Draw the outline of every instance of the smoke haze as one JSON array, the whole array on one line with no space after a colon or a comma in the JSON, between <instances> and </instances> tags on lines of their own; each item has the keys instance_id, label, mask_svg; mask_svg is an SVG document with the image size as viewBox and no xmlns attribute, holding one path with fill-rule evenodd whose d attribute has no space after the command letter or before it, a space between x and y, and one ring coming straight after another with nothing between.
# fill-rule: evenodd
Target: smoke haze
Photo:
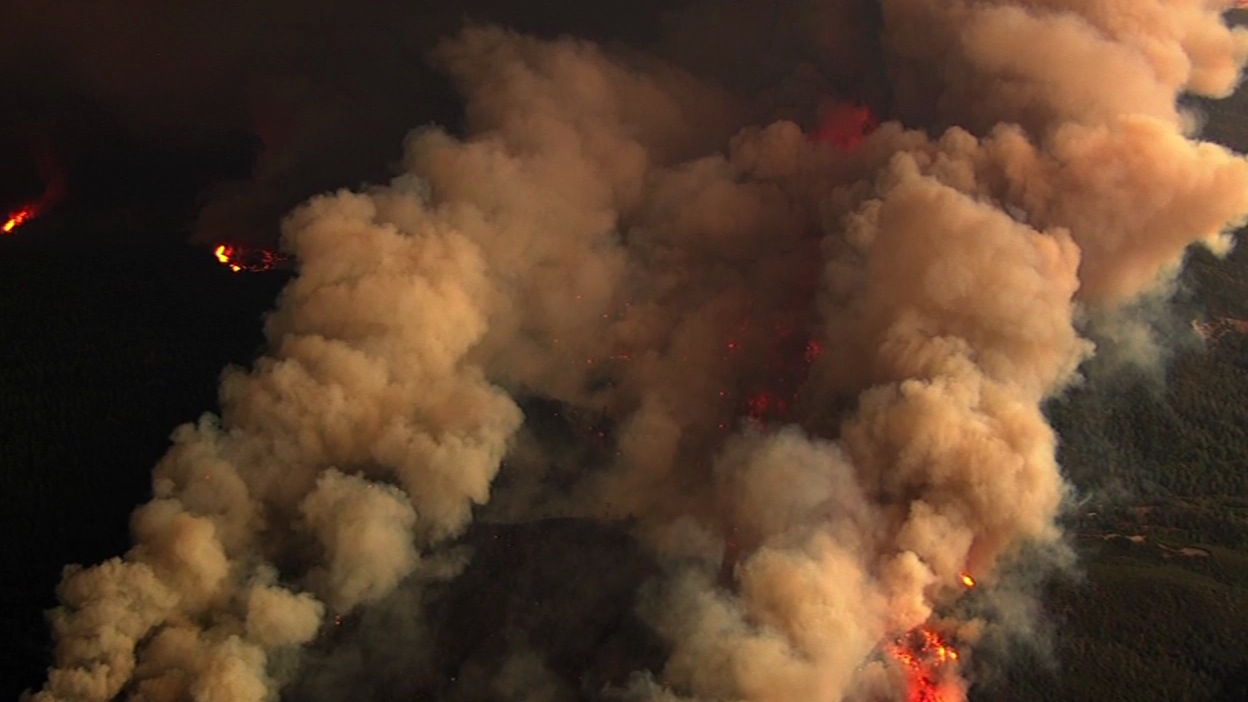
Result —
<instances>
[{"instance_id":1,"label":"smoke haze","mask_svg":"<svg viewBox=\"0 0 1248 702\"><path fill-rule=\"evenodd\" d=\"M57 662L33 700L241 700L421 697L451 700L874 700L904 697L907 679L881 648L920 625L942 629L968 653L989 621L952 616L965 572L989 589L1019 552L1063 554L1056 518L1070 492L1055 461L1056 439L1039 406L1071 383L1095 349L1075 323L1085 312L1108 316L1170 280L1191 244L1223 250L1248 215L1248 160L1194 137L1198 119L1178 107L1181 92L1223 97L1237 86L1248 34L1225 26L1219 4L1198 0L1108 2L911 0L689 4L669 14L652 52L572 38L543 39L491 25L469 24L431 54L466 101L464 133L423 126L405 138L401 173L388 184L316 196L285 218L281 239L299 266L266 324L267 353L250 368L224 372L218 414L179 428L153 476L154 499L133 514L134 548L106 564L67 570L52 616ZM952 668L940 682L944 700L962 700L968 683ZM203 212L203 227L229 207L223 199ZM368 81L402 80L364 71Z\"/></svg>"}]
</instances>

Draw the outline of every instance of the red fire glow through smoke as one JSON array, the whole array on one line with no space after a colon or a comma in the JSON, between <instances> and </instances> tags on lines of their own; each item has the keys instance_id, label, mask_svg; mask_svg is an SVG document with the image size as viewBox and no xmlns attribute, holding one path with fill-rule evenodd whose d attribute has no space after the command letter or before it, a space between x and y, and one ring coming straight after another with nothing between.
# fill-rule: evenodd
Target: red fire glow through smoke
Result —
<instances>
[{"instance_id":1,"label":"red fire glow through smoke","mask_svg":"<svg viewBox=\"0 0 1248 702\"><path fill-rule=\"evenodd\" d=\"M764 371L765 385L751 387L745 395L743 413L752 422L761 426L773 421L783 421L790 418L790 413L796 406L799 389L806 380L812 363L823 353L822 342L803 336L795 324L788 322L780 322L772 325L764 361L760 369ZM728 343L728 349L731 353L738 348L738 343L733 341Z\"/></svg>"},{"instance_id":2,"label":"red fire glow through smoke","mask_svg":"<svg viewBox=\"0 0 1248 702\"><path fill-rule=\"evenodd\" d=\"M812 141L829 143L843 150L850 150L860 145L879 125L879 121L870 108L862 104L837 102L824 106L820 111L818 128L810 135Z\"/></svg>"}]
</instances>

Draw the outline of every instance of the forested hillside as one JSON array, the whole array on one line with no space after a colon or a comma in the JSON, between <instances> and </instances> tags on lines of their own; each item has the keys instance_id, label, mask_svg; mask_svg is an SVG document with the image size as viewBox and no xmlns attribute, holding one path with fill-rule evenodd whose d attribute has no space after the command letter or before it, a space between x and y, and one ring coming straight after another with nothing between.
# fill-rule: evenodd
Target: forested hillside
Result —
<instances>
[{"instance_id":1,"label":"forested hillside","mask_svg":"<svg viewBox=\"0 0 1248 702\"><path fill-rule=\"evenodd\" d=\"M1150 322L1164 359L1157 365L1094 364L1085 370L1097 381L1078 386L1050 402L1046 410L1061 436L1061 462L1076 491L1066 523L1080 560L1071 571L1053 577L1044 587L1045 634L1002 651L990 649L979 654L974 700L1235 701L1248 699L1248 246L1242 245L1220 260L1204 250L1193 250L1173 297ZM1208 135L1242 151L1248 146L1248 101L1242 91L1226 102L1204 104Z\"/></svg>"}]
</instances>

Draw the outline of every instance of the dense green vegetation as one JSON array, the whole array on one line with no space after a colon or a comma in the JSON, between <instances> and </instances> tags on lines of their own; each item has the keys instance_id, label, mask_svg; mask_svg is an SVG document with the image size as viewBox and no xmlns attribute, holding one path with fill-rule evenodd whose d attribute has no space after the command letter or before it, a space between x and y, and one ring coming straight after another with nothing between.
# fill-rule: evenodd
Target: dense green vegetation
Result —
<instances>
[{"instance_id":1,"label":"dense green vegetation","mask_svg":"<svg viewBox=\"0 0 1248 702\"><path fill-rule=\"evenodd\" d=\"M1168 355L1162 368L1114 367L1094 364L1086 370L1094 382L1074 388L1046 408L1061 437L1060 458L1078 496L1068 522L1080 560L1075 573L1055 576L1044 589L1044 618L1051 634L1010 649L980 652L973 700L1236 701L1248 699L1248 451L1248 246L1242 245L1222 260L1202 250L1192 251L1169 314L1152 324ZM1241 91L1224 102L1193 101L1206 117L1207 135L1242 151L1248 146L1248 91Z\"/></svg>"},{"instance_id":2,"label":"dense green vegetation","mask_svg":"<svg viewBox=\"0 0 1248 702\"><path fill-rule=\"evenodd\" d=\"M1077 494L1067 524L1080 559L1074 573L1056 575L1044 589L1042 616L1050 633L1005 651L989 649L978 654L972 700L1235 701L1248 699L1248 460L1248 331L1234 322L1248 319L1248 247L1242 247L1221 261L1202 251L1192 252L1176 303L1155 331L1170 354L1163 368L1091 366L1087 372L1096 381L1078 386L1046 407L1061 437L1060 458ZM1207 337L1201 340L1190 321L1202 321Z\"/></svg>"},{"instance_id":3,"label":"dense green vegetation","mask_svg":"<svg viewBox=\"0 0 1248 702\"><path fill-rule=\"evenodd\" d=\"M1045 600L1053 628L1054 656L1042 655L1037 648L1023 651L1003 666L994 668L998 675L975 691L975 699L1048 700L1146 701L1207 700L1228 702L1248 699L1248 653L1244 652L1245 624L1248 620L1248 560L1243 553L1214 547L1205 551L1208 555L1180 555L1156 545L1115 538L1094 546L1085 543L1084 565L1086 580L1064 581L1049 586Z\"/></svg>"}]
</instances>

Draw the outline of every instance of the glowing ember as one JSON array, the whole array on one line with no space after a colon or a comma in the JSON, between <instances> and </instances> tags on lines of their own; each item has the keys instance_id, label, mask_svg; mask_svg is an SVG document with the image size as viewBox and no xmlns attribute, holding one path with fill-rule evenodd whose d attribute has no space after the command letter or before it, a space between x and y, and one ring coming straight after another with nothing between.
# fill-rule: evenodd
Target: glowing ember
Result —
<instances>
[{"instance_id":1,"label":"glowing ember","mask_svg":"<svg viewBox=\"0 0 1248 702\"><path fill-rule=\"evenodd\" d=\"M789 409L789 403L786 399L775 393L767 390L761 390L749 396L746 401L747 413L752 420L762 423L769 417L783 417Z\"/></svg>"},{"instance_id":2,"label":"glowing ember","mask_svg":"<svg viewBox=\"0 0 1248 702\"><path fill-rule=\"evenodd\" d=\"M824 348L822 342L812 339L807 342L804 355L805 360L808 364L812 363L823 354Z\"/></svg>"},{"instance_id":3,"label":"glowing ember","mask_svg":"<svg viewBox=\"0 0 1248 702\"><path fill-rule=\"evenodd\" d=\"M960 575L960 579L963 585L968 588L973 588L976 586L976 582L974 578L970 575L966 573Z\"/></svg>"},{"instance_id":4,"label":"glowing ember","mask_svg":"<svg viewBox=\"0 0 1248 702\"><path fill-rule=\"evenodd\" d=\"M284 263L288 259L285 255L265 249L247 248L232 244L220 244L214 250L214 254L217 260L235 273L244 272L262 272L272 270Z\"/></svg>"},{"instance_id":5,"label":"glowing ember","mask_svg":"<svg viewBox=\"0 0 1248 702\"><path fill-rule=\"evenodd\" d=\"M773 422L788 421L799 403L799 391L807 379L811 366L824 352L822 341L806 337L804 320L794 317L778 320L767 326L752 325L747 321L740 324L735 335L725 342L725 360L742 351L755 360L749 369L757 375L751 375L738 395L719 389L720 398L733 397L737 414L756 426L765 427Z\"/></svg>"},{"instance_id":6,"label":"glowing ember","mask_svg":"<svg viewBox=\"0 0 1248 702\"><path fill-rule=\"evenodd\" d=\"M32 206L26 206L11 214L0 228L0 232L7 235L12 233L17 229L36 215L36 209Z\"/></svg>"},{"instance_id":7,"label":"glowing ember","mask_svg":"<svg viewBox=\"0 0 1248 702\"><path fill-rule=\"evenodd\" d=\"M907 681L907 702L961 702L964 698L961 684L950 669L959 659L959 652L938 633L926 627L921 627L896 640L886 647L886 651L904 670Z\"/></svg>"}]
</instances>

